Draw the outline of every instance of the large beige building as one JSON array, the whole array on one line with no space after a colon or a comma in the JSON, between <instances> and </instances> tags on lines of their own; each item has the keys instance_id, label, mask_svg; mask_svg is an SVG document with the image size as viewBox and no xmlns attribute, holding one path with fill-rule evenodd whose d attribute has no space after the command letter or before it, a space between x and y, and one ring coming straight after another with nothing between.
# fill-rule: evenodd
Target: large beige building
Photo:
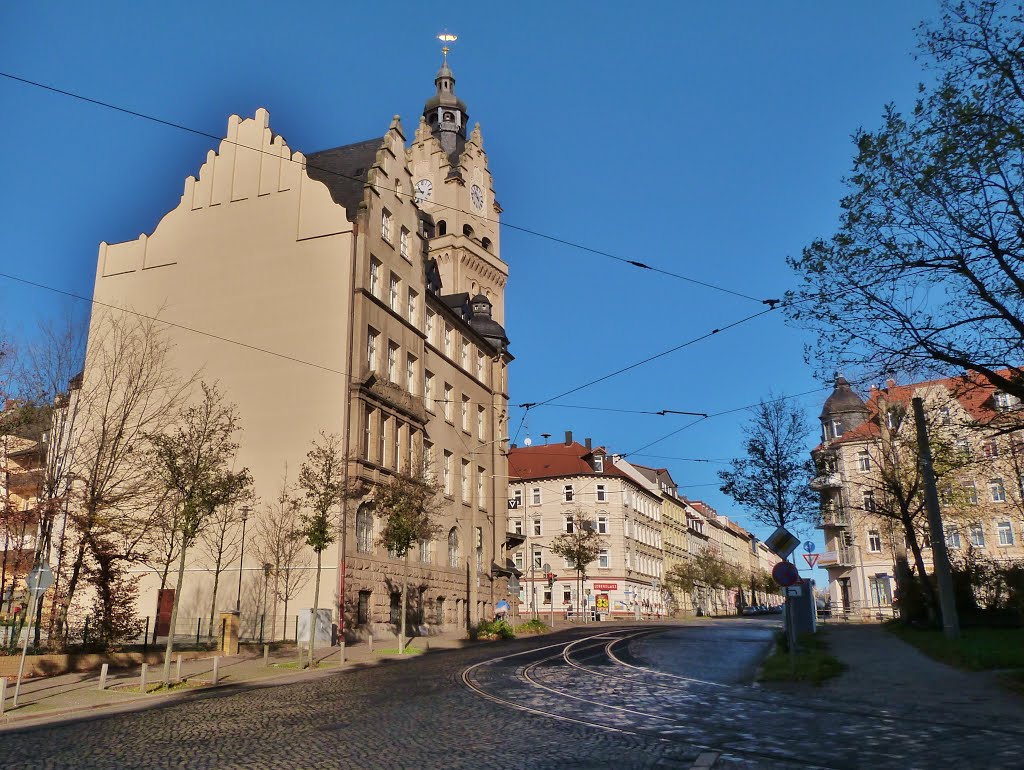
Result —
<instances>
[{"instance_id":1,"label":"large beige building","mask_svg":"<svg viewBox=\"0 0 1024 770\"><path fill-rule=\"evenodd\" d=\"M938 488L947 546L954 561L968 549L998 560L1024 557L1024 508L1021 483L1024 457L1016 427L1020 422L1019 403L977 375L966 376L902 385L890 380L885 388L871 388L866 401L840 376L821 413L823 442L813 453L821 471L811 484L821 495L821 527L827 546L818 563L828 571L832 611L870 617L884 617L893 614L896 559L905 559L912 569L932 572L931 535L923 507L920 474L917 467L916 430L911 404L913 397L922 397L932 449L939 474ZM918 549L916 554L899 518L901 499L912 518Z\"/></svg>"},{"instance_id":2,"label":"large beige building","mask_svg":"<svg viewBox=\"0 0 1024 770\"><path fill-rule=\"evenodd\" d=\"M186 179L180 203L161 220L153 233L129 242L100 245L94 296L97 302L152 315L170 323L174 361L182 372L200 371L202 379L216 382L239 410L243 427L237 465L249 467L262 505L276 500L286 468L292 481L318 431L340 434L354 474L365 481L367 493L339 517L339 542L324 554L325 577L320 600L353 631L396 623L397 586L404 565L376 543L381 521L373 509L373 485L424 452L445 488L442 534L412 555L412 621L431 627L454 627L490 614L494 601L504 595L505 505L508 340L502 327L507 266L500 256L500 212L478 125L470 131L466 106L455 94L455 77L445 60L410 144L397 116L382 136L309 154L298 152L272 130L266 109L248 118L230 117L224 141L208 154L197 175ZM197 548L188 568L179 614L202 618L210 602L211 578ZM265 571L255 560L244 564L245 595L252 597L242 614L258 612ZM313 589L310 583L292 600L292 612L311 605ZM150 573L142 584L141 600L149 610L157 587ZM238 570L225 572L221 585L238 580ZM218 605L233 606L235 597L227 595Z\"/></svg>"}]
</instances>

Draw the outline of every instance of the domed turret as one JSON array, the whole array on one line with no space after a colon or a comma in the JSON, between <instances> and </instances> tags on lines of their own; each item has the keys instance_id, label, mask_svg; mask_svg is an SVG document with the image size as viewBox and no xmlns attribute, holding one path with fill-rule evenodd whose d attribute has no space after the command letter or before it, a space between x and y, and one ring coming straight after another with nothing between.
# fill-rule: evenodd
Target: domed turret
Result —
<instances>
[{"instance_id":1,"label":"domed turret","mask_svg":"<svg viewBox=\"0 0 1024 770\"><path fill-rule=\"evenodd\" d=\"M492 303L484 294L479 294L471 300L472 315L469 322L471 327L482 336L500 352L506 351L509 341L502 326L492 318Z\"/></svg>"},{"instance_id":2,"label":"domed turret","mask_svg":"<svg viewBox=\"0 0 1024 770\"><path fill-rule=\"evenodd\" d=\"M451 156L455 156L461 150L466 138L466 126L468 122L468 115L465 103L455 95L455 77L447 62L447 47L444 47L444 63L435 78L436 94L425 102L423 115L432 133L440 139L443 149Z\"/></svg>"},{"instance_id":3,"label":"domed turret","mask_svg":"<svg viewBox=\"0 0 1024 770\"><path fill-rule=\"evenodd\" d=\"M868 416L868 409L864 402L853 390L851 385L842 375L838 373L833 391L826 401L820 416L823 428L824 436L826 440L839 437L845 432L853 429L864 423Z\"/></svg>"}]
</instances>

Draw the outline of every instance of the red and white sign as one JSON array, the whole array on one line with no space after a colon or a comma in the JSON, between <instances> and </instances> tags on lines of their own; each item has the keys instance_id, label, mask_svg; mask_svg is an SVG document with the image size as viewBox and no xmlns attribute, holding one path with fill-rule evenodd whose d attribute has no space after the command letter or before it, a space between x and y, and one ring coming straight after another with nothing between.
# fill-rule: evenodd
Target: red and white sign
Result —
<instances>
[{"instance_id":1,"label":"red and white sign","mask_svg":"<svg viewBox=\"0 0 1024 770\"><path fill-rule=\"evenodd\" d=\"M807 553L802 556L810 567L814 568L819 559L820 554L816 553Z\"/></svg>"},{"instance_id":2,"label":"red and white sign","mask_svg":"<svg viewBox=\"0 0 1024 770\"><path fill-rule=\"evenodd\" d=\"M594 583L593 588L597 591L612 591L618 589L617 583Z\"/></svg>"}]
</instances>

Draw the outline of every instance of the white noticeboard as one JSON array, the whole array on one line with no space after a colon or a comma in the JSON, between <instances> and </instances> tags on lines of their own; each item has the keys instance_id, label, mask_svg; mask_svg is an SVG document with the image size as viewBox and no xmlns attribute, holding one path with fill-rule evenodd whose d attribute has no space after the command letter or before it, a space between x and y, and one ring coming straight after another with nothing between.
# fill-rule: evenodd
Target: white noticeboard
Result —
<instances>
[{"instance_id":1,"label":"white noticeboard","mask_svg":"<svg viewBox=\"0 0 1024 770\"><path fill-rule=\"evenodd\" d=\"M332 613L330 609L322 608L317 611L316 636L314 640L318 643L324 642L329 644L332 640ZM299 610L297 615L298 623L298 642L309 642L310 636L310 628L311 612L309 608Z\"/></svg>"}]
</instances>

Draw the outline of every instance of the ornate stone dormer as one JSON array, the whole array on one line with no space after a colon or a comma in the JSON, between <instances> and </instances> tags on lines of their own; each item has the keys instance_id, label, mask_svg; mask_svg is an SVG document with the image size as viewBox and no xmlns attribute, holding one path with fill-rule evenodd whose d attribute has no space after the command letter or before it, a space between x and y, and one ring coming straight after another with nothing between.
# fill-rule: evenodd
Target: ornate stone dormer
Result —
<instances>
[{"instance_id":1,"label":"ornate stone dormer","mask_svg":"<svg viewBox=\"0 0 1024 770\"><path fill-rule=\"evenodd\" d=\"M447 48L444 48L444 63L435 78L436 93L425 104L423 116L433 135L437 136L444 150L454 162L461 153L466 140L466 126L469 121L465 103L455 95L455 77L447 62Z\"/></svg>"}]
</instances>

